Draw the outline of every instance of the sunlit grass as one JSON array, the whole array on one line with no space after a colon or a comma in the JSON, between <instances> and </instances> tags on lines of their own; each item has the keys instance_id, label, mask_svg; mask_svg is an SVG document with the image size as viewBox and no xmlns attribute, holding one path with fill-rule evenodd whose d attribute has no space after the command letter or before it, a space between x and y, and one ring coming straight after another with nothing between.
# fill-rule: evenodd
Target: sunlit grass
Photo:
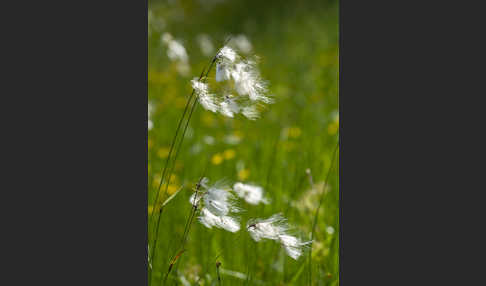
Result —
<instances>
[{"instance_id":1,"label":"sunlit grass","mask_svg":"<svg viewBox=\"0 0 486 286\"><path fill-rule=\"evenodd\" d=\"M239 181L261 185L270 199L270 204L251 205L243 201L242 206L246 210L241 215L242 230L232 233L219 229L208 229L194 219L184 247L185 251L178 258L167 281L191 285L218 285L216 262L221 262L219 270L222 285L309 285L309 251L296 261L286 255L283 249L273 241L254 242L244 228L249 218L267 217L280 212L308 239L311 235L315 212L323 195L315 233L311 259L312 285L337 285L339 280L339 206L338 157L333 160L332 155L338 141L339 130L338 103L338 32L337 3L281 8L279 13L274 12L276 3L247 2L260 8L258 14L237 9L244 1L233 3L224 2L201 10L199 2L183 1L178 4L148 4L153 18L163 19L164 25L152 26L149 38L149 101L153 107L150 117L153 123L148 142L149 163L148 180L149 215L161 206L154 206L156 193L161 181L161 172L169 153L170 145L191 90L190 79L198 76L211 58L203 54L197 43L197 35L204 33L212 37L213 44L217 49L228 34L245 34L252 43L252 53L260 57L259 67L263 76L269 83L269 90L276 100L275 104L268 106L259 120L251 121L239 115L232 119L209 112L199 107L195 110L168 183L166 196L161 190L159 197L160 204L183 186L182 190L167 204L161 217L156 259L153 263L153 285L161 285L171 260L178 252L191 209L189 199L197 182L203 174L212 180L227 179L232 184ZM189 56L190 74L186 76L179 72L175 63L168 59L160 39L163 32L169 32L183 43ZM310 181L305 169L310 169L314 181ZM330 169L330 175L326 186L325 180ZM260 15L266 10L264 20Z\"/></svg>"}]
</instances>

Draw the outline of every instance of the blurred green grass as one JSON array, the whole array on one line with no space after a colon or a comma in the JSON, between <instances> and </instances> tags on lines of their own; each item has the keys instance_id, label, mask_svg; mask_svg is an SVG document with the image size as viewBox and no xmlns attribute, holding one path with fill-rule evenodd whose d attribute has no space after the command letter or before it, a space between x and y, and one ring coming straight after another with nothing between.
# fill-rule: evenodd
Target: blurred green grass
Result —
<instances>
[{"instance_id":1,"label":"blurred green grass","mask_svg":"<svg viewBox=\"0 0 486 286\"><path fill-rule=\"evenodd\" d=\"M182 276L193 285L217 285L215 261L217 255L223 269L240 272L248 276L248 281L222 273L223 285L309 285L308 252L296 262L288 257L275 241L254 242L243 228L248 218L265 217L281 212L307 237L309 238L322 184L332 161L331 157L338 140L338 1L208 1L149 1L149 51L148 66L149 101L153 107L150 118L154 124L148 135L148 183L149 211L151 210L171 141L191 90L189 79L198 76L211 57L202 54L196 39L201 34L210 35L215 49L219 48L226 36L244 34L253 46L252 53L260 57L259 68L264 79L268 80L270 93L274 95L276 102L264 111L260 120L251 121L237 115L233 120L197 107L189 125L169 188L170 194L184 184L185 188L167 205L162 216L156 259L153 264L155 281L160 282L166 272L170 258L178 248L191 207L188 200L194 186L208 164L206 175L213 182L224 178L233 183L237 181L250 182L263 186L272 203L268 205L251 206L243 202L242 230L234 234L218 229L208 229L195 220L186 247L170 279ZM338 165L334 164L318 220L312 255L312 285L339 285L339 204ZM169 60L160 39L163 32L168 32L183 43L189 56L190 73L182 76L177 70L177 65ZM305 172L307 168L311 169L315 184L313 192ZM230 135L241 140L236 144L230 144L224 140ZM326 232L327 227L333 227L334 233Z\"/></svg>"}]
</instances>

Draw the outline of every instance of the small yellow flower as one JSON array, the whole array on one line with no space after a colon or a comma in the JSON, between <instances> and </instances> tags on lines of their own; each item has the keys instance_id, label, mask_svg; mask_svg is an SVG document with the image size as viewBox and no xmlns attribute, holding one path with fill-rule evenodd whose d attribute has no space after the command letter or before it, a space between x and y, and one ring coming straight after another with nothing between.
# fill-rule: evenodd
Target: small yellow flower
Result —
<instances>
[{"instance_id":1,"label":"small yellow flower","mask_svg":"<svg viewBox=\"0 0 486 286\"><path fill-rule=\"evenodd\" d=\"M234 158L236 153L233 149L228 149L223 152L224 159L229 160Z\"/></svg>"},{"instance_id":2,"label":"small yellow flower","mask_svg":"<svg viewBox=\"0 0 486 286\"><path fill-rule=\"evenodd\" d=\"M176 174L172 174L169 180L169 181L171 184L176 183L178 182L178 178Z\"/></svg>"},{"instance_id":3,"label":"small yellow flower","mask_svg":"<svg viewBox=\"0 0 486 286\"><path fill-rule=\"evenodd\" d=\"M168 187L167 191L168 195L172 195L174 193L178 190L178 186L170 184Z\"/></svg>"},{"instance_id":4,"label":"small yellow flower","mask_svg":"<svg viewBox=\"0 0 486 286\"><path fill-rule=\"evenodd\" d=\"M222 163L224 159L222 155L219 153L217 153L213 155L211 161L214 165L218 165Z\"/></svg>"},{"instance_id":5,"label":"small yellow flower","mask_svg":"<svg viewBox=\"0 0 486 286\"><path fill-rule=\"evenodd\" d=\"M165 147L163 147L159 149L157 153L158 157L162 158L162 159L167 157L169 153L169 148Z\"/></svg>"},{"instance_id":6,"label":"small yellow flower","mask_svg":"<svg viewBox=\"0 0 486 286\"><path fill-rule=\"evenodd\" d=\"M335 122L333 122L328 125L328 133L331 135L335 134L338 131L339 127L339 122L337 121Z\"/></svg>"},{"instance_id":7,"label":"small yellow flower","mask_svg":"<svg viewBox=\"0 0 486 286\"><path fill-rule=\"evenodd\" d=\"M238 176L239 180L244 181L249 177L250 173L251 172L247 169L242 169L238 172Z\"/></svg>"},{"instance_id":8,"label":"small yellow flower","mask_svg":"<svg viewBox=\"0 0 486 286\"><path fill-rule=\"evenodd\" d=\"M152 185L154 188L158 188L159 185L161 181L161 178L159 174L155 175L154 175L152 183Z\"/></svg>"},{"instance_id":9,"label":"small yellow flower","mask_svg":"<svg viewBox=\"0 0 486 286\"><path fill-rule=\"evenodd\" d=\"M301 134L301 129L298 127L291 127L288 131L290 137L293 138L298 138Z\"/></svg>"}]
</instances>

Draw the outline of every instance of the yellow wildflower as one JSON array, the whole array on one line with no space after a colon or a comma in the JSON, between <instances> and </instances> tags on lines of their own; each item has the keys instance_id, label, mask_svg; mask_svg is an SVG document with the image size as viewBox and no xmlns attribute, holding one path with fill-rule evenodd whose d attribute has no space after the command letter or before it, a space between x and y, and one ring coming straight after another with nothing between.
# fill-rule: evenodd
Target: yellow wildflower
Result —
<instances>
[{"instance_id":1,"label":"yellow wildflower","mask_svg":"<svg viewBox=\"0 0 486 286\"><path fill-rule=\"evenodd\" d=\"M301 129L298 127L291 127L290 129L289 127L288 133L291 138L298 138L301 134Z\"/></svg>"},{"instance_id":2,"label":"yellow wildflower","mask_svg":"<svg viewBox=\"0 0 486 286\"><path fill-rule=\"evenodd\" d=\"M335 134L338 131L339 127L339 122L337 121L335 122L333 122L328 125L328 133L331 135Z\"/></svg>"},{"instance_id":3,"label":"yellow wildflower","mask_svg":"<svg viewBox=\"0 0 486 286\"><path fill-rule=\"evenodd\" d=\"M155 175L154 175L153 179L152 184L154 188L158 188L159 185L161 181L161 178L159 174Z\"/></svg>"},{"instance_id":4,"label":"yellow wildflower","mask_svg":"<svg viewBox=\"0 0 486 286\"><path fill-rule=\"evenodd\" d=\"M249 177L250 173L251 172L247 169L242 169L238 172L238 176L239 180L244 181Z\"/></svg>"},{"instance_id":5,"label":"yellow wildflower","mask_svg":"<svg viewBox=\"0 0 486 286\"><path fill-rule=\"evenodd\" d=\"M178 186L170 184L167 189L167 191L168 195L172 195L174 193L178 190Z\"/></svg>"},{"instance_id":6,"label":"yellow wildflower","mask_svg":"<svg viewBox=\"0 0 486 286\"><path fill-rule=\"evenodd\" d=\"M149 205L148 208L148 214L151 215L153 211L153 205Z\"/></svg>"},{"instance_id":7,"label":"yellow wildflower","mask_svg":"<svg viewBox=\"0 0 486 286\"><path fill-rule=\"evenodd\" d=\"M219 153L217 153L213 155L211 160L214 165L218 165L222 163L224 159L222 155Z\"/></svg>"},{"instance_id":8,"label":"yellow wildflower","mask_svg":"<svg viewBox=\"0 0 486 286\"><path fill-rule=\"evenodd\" d=\"M236 153L233 149L228 149L223 152L224 159L229 160L234 158Z\"/></svg>"},{"instance_id":9,"label":"yellow wildflower","mask_svg":"<svg viewBox=\"0 0 486 286\"><path fill-rule=\"evenodd\" d=\"M163 159L164 158L166 158L168 156L170 149L166 147L163 147L159 149L157 153L158 156Z\"/></svg>"}]
</instances>

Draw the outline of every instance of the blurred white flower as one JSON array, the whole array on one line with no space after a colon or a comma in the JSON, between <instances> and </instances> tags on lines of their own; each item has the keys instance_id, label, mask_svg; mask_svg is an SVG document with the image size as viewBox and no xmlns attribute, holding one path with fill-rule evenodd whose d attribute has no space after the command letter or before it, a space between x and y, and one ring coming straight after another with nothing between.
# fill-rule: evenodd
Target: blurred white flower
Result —
<instances>
[{"instance_id":1,"label":"blurred white flower","mask_svg":"<svg viewBox=\"0 0 486 286\"><path fill-rule=\"evenodd\" d=\"M268 239L278 241L282 245L288 256L296 260L301 256L305 247L311 243L311 241L303 242L298 238L289 234L289 227L285 218L280 214L276 214L267 219L250 219L247 224L247 229L253 239L258 242L263 239Z\"/></svg>"},{"instance_id":2,"label":"blurred white flower","mask_svg":"<svg viewBox=\"0 0 486 286\"><path fill-rule=\"evenodd\" d=\"M224 137L224 141L226 144L230 144L233 145L238 144L241 140L242 139L238 136L234 134L231 134Z\"/></svg>"},{"instance_id":3,"label":"blurred white flower","mask_svg":"<svg viewBox=\"0 0 486 286\"><path fill-rule=\"evenodd\" d=\"M155 16L153 12L149 8L148 15L148 35L151 36L153 32L159 32L163 30L165 28L166 24L164 19L159 16Z\"/></svg>"},{"instance_id":4,"label":"blurred white flower","mask_svg":"<svg viewBox=\"0 0 486 286\"><path fill-rule=\"evenodd\" d=\"M236 36L230 41L236 46L236 48L239 50L244 53L248 53L251 52L252 48L252 44L251 43L245 35L241 34Z\"/></svg>"},{"instance_id":5,"label":"blurred white flower","mask_svg":"<svg viewBox=\"0 0 486 286\"><path fill-rule=\"evenodd\" d=\"M238 182L234 184L233 189L238 196L243 199L250 204L257 205L260 203L268 204L269 200L263 196L263 188L259 186L247 184L244 184L240 182Z\"/></svg>"},{"instance_id":6,"label":"blurred white flower","mask_svg":"<svg viewBox=\"0 0 486 286\"><path fill-rule=\"evenodd\" d=\"M331 235L334 234L334 230L335 231L333 227L332 226L328 226L326 229L326 232Z\"/></svg>"},{"instance_id":7,"label":"blurred white flower","mask_svg":"<svg viewBox=\"0 0 486 286\"><path fill-rule=\"evenodd\" d=\"M188 56L186 51L183 45L178 41L173 38L171 34L165 32L162 36L162 41L167 47L167 55L171 60L176 61L174 60L179 60L183 62L187 62L188 60Z\"/></svg>"},{"instance_id":8,"label":"blurred white flower","mask_svg":"<svg viewBox=\"0 0 486 286\"><path fill-rule=\"evenodd\" d=\"M161 36L162 43L166 46L167 50L167 55L170 60L177 62L177 70L181 75L186 76L188 75L190 71L189 60L187 52L182 43L174 39L172 35L166 32Z\"/></svg>"},{"instance_id":9,"label":"blurred white flower","mask_svg":"<svg viewBox=\"0 0 486 286\"><path fill-rule=\"evenodd\" d=\"M214 49L214 47L210 38L207 34L201 34L197 36L197 41L202 52L205 56L209 56L213 55Z\"/></svg>"},{"instance_id":10,"label":"blurred white flower","mask_svg":"<svg viewBox=\"0 0 486 286\"><path fill-rule=\"evenodd\" d=\"M214 137L207 135L203 137L203 140L205 144L209 145L213 145L215 142L215 141Z\"/></svg>"},{"instance_id":11,"label":"blurred white flower","mask_svg":"<svg viewBox=\"0 0 486 286\"><path fill-rule=\"evenodd\" d=\"M151 103L149 101L148 106L148 130L151 130L153 127L153 123L151 119L150 118L152 113L153 107Z\"/></svg>"}]
</instances>

